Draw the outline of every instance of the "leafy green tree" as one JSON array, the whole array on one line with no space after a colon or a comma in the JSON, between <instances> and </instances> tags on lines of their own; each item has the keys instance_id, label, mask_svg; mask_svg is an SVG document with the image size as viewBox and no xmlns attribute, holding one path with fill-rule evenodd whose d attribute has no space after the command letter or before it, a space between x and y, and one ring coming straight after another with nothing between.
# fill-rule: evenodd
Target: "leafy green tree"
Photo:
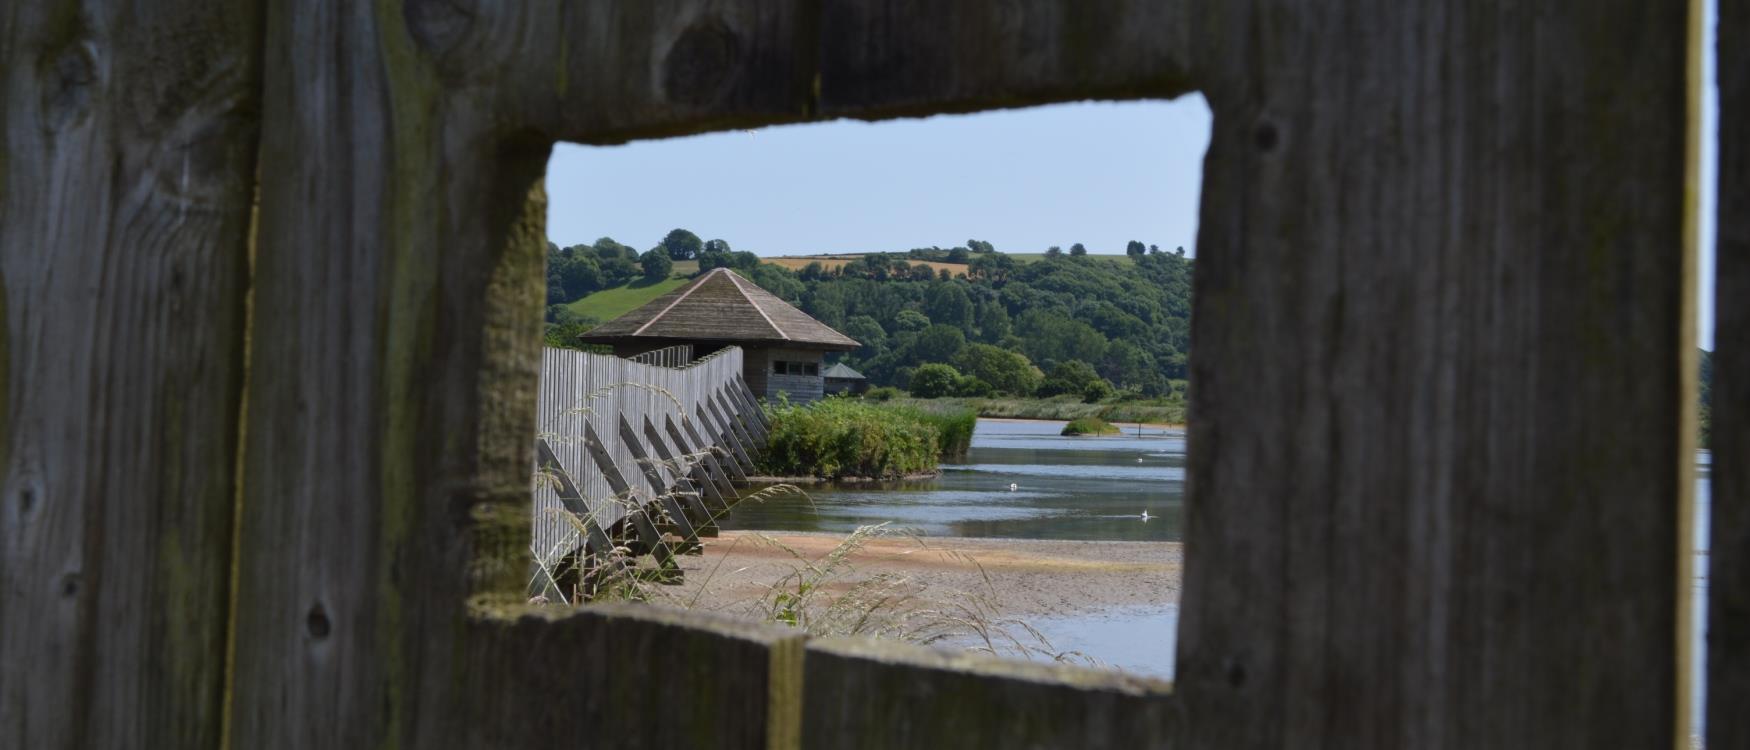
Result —
<instances>
[{"instance_id":1,"label":"leafy green tree","mask_svg":"<svg viewBox=\"0 0 1750 750\"><path fill-rule=\"evenodd\" d=\"M1061 247L1053 245L1049 247L1046 252L1046 256L1051 257L1061 257L1063 253Z\"/></svg>"},{"instance_id":2,"label":"leafy green tree","mask_svg":"<svg viewBox=\"0 0 1750 750\"><path fill-rule=\"evenodd\" d=\"M1035 309L1022 314L1017 329L1027 333L1023 350L1034 362L1053 364L1067 360L1098 361L1103 355L1107 345L1107 339L1096 330L1084 323L1050 311Z\"/></svg>"},{"instance_id":3,"label":"leafy green tree","mask_svg":"<svg viewBox=\"0 0 1750 750\"><path fill-rule=\"evenodd\" d=\"M1011 319L1005 307L993 297L979 300L975 309L975 316L978 332L978 339L987 343L993 343L1001 340L1012 332Z\"/></svg>"},{"instance_id":4,"label":"leafy green tree","mask_svg":"<svg viewBox=\"0 0 1750 750\"><path fill-rule=\"evenodd\" d=\"M597 256L603 260L609 260L625 257L625 252L631 249L609 237L604 236L596 240L591 247Z\"/></svg>"},{"instance_id":5,"label":"leafy green tree","mask_svg":"<svg viewBox=\"0 0 1750 750\"><path fill-rule=\"evenodd\" d=\"M954 368L945 364L932 363L920 365L912 372L909 383L909 390L915 398L936 398L954 395L960 386L961 376Z\"/></svg>"},{"instance_id":6,"label":"leafy green tree","mask_svg":"<svg viewBox=\"0 0 1750 750\"><path fill-rule=\"evenodd\" d=\"M912 346L913 360L918 363L941 362L949 362L966 346L965 337L961 329L947 325L933 324L921 333Z\"/></svg>"},{"instance_id":7,"label":"leafy green tree","mask_svg":"<svg viewBox=\"0 0 1750 750\"><path fill-rule=\"evenodd\" d=\"M643 277L646 281L655 282L668 278L673 268L673 261L667 253L656 250L646 251L639 259Z\"/></svg>"},{"instance_id":8,"label":"leafy green tree","mask_svg":"<svg viewBox=\"0 0 1750 750\"><path fill-rule=\"evenodd\" d=\"M964 329L969 328L973 321L974 307L970 297L961 285L951 282L938 282L930 285L924 296L924 312L933 323L956 326Z\"/></svg>"},{"instance_id":9,"label":"leafy green tree","mask_svg":"<svg viewBox=\"0 0 1750 750\"><path fill-rule=\"evenodd\" d=\"M955 247L949 251L946 262L963 264L969 261L971 254L967 247Z\"/></svg>"},{"instance_id":10,"label":"leafy green tree","mask_svg":"<svg viewBox=\"0 0 1750 750\"><path fill-rule=\"evenodd\" d=\"M994 390L1018 396L1031 395L1038 387L1041 381L1040 371L1022 354L986 344L973 343L965 346L954 360L954 364L968 376L988 383Z\"/></svg>"},{"instance_id":11,"label":"leafy green tree","mask_svg":"<svg viewBox=\"0 0 1750 750\"><path fill-rule=\"evenodd\" d=\"M1116 391L1110 384L1103 380L1096 380L1088 383L1081 393L1083 401L1090 404L1097 403L1112 396Z\"/></svg>"},{"instance_id":12,"label":"leafy green tree","mask_svg":"<svg viewBox=\"0 0 1750 750\"><path fill-rule=\"evenodd\" d=\"M713 239L704 243L700 251L702 253L712 252L723 253L727 253L733 251L730 245L727 241L720 239Z\"/></svg>"},{"instance_id":13,"label":"leafy green tree","mask_svg":"<svg viewBox=\"0 0 1750 750\"><path fill-rule=\"evenodd\" d=\"M1109 391L1111 386L1104 381L1091 365L1080 360L1071 359L1061 362L1055 365L1037 391L1039 396L1049 396L1067 393L1082 395L1093 383L1105 384Z\"/></svg>"},{"instance_id":14,"label":"leafy green tree","mask_svg":"<svg viewBox=\"0 0 1750 750\"><path fill-rule=\"evenodd\" d=\"M1126 254L1133 258L1143 256L1146 252L1146 248L1142 242L1132 240L1127 243Z\"/></svg>"},{"instance_id":15,"label":"leafy green tree","mask_svg":"<svg viewBox=\"0 0 1750 750\"><path fill-rule=\"evenodd\" d=\"M686 260L693 259L703 250L703 243L697 235L685 229L677 228L672 230L664 237L659 246L663 250L669 255L672 260Z\"/></svg>"},{"instance_id":16,"label":"leafy green tree","mask_svg":"<svg viewBox=\"0 0 1750 750\"><path fill-rule=\"evenodd\" d=\"M1000 284L1008 280L1015 270L1016 263L1013 258L1005 254L991 253L976 255L968 261L968 274L972 279L993 284Z\"/></svg>"},{"instance_id":17,"label":"leafy green tree","mask_svg":"<svg viewBox=\"0 0 1750 750\"><path fill-rule=\"evenodd\" d=\"M886 347L887 335L885 331L875 319L867 315L857 315L849 318L842 329L842 332L863 344L866 349L878 352Z\"/></svg>"},{"instance_id":18,"label":"leafy green tree","mask_svg":"<svg viewBox=\"0 0 1750 750\"><path fill-rule=\"evenodd\" d=\"M1077 242L1071 246L1069 255L1074 256L1084 256L1088 255L1086 247L1081 243Z\"/></svg>"},{"instance_id":19,"label":"leafy green tree","mask_svg":"<svg viewBox=\"0 0 1750 750\"><path fill-rule=\"evenodd\" d=\"M921 312L907 309L901 311L894 317L895 329L901 331L921 331L931 326L931 320Z\"/></svg>"},{"instance_id":20,"label":"leafy green tree","mask_svg":"<svg viewBox=\"0 0 1750 750\"><path fill-rule=\"evenodd\" d=\"M795 273L781 266L770 264L757 264L748 274L757 285L776 296L792 304L799 304L806 288Z\"/></svg>"}]
</instances>

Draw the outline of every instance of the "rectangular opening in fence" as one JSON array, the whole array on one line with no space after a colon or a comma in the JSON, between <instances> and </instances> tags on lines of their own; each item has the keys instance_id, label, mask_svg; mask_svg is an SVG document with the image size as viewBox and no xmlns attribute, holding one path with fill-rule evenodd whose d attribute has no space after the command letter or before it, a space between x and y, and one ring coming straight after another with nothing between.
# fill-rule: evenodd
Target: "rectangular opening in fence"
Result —
<instances>
[{"instance_id":1,"label":"rectangular opening in fence","mask_svg":"<svg viewBox=\"0 0 1750 750\"><path fill-rule=\"evenodd\" d=\"M1164 679L1172 676L1181 562L1190 304L1201 168L1212 116L1199 95L1168 102L1090 103L872 124L852 122L746 130L604 148L559 145L550 161L546 346L541 388L531 594L553 606L630 599L780 622L818 636L862 635L1025 658L1091 664Z\"/></svg>"}]
</instances>

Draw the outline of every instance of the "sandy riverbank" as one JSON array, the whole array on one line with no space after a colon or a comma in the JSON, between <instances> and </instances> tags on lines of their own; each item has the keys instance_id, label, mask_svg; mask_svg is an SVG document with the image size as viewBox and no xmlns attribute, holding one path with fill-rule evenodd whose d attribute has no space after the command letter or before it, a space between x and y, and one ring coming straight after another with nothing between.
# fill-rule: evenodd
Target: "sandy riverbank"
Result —
<instances>
[{"instance_id":1,"label":"sandy riverbank","mask_svg":"<svg viewBox=\"0 0 1750 750\"><path fill-rule=\"evenodd\" d=\"M824 578L820 602L878 584L905 608L940 608L975 601L993 617L1009 618L1090 613L1139 605L1177 603L1180 588L1182 545L1168 542L1100 542L906 537L894 535L872 539L847 557L840 573ZM685 585L661 587L660 595L698 608L742 615L761 615L774 585L811 564L820 565L846 537L842 535L778 532L724 531L721 537L706 540L704 555L682 557Z\"/></svg>"}]
</instances>

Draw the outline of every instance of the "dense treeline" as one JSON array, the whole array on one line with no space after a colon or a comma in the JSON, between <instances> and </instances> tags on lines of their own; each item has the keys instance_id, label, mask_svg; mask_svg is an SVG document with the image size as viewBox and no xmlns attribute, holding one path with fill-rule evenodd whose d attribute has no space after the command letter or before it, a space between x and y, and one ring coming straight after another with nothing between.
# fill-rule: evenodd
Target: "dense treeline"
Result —
<instances>
[{"instance_id":1,"label":"dense treeline","mask_svg":"<svg viewBox=\"0 0 1750 750\"><path fill-rule=\"evenodd\" d=\"M964 246L869 254L834 269L816 261L796 271L763 262L752 253L733 251L725 240L702 241L692 233L678 228L643 255L606 237L593 245L549 249L549 305L555 305L593 291L634 280L647 259L696 260L701 273L716 267L732 267L767 290L865 345L845 360L879 385L894 385L925 394L966 396L1078 394L1092 401L1123 391L1152 398L1183 390L1189 339L1191 261L1182 251L1166 252L1131 241L1125 257L1091 255L1077 242L1068 254L1055 247L1036 260L1026 261L997 251L990 243L973 239ZM550 320L575 326L598 321ZM933 268L922 261L958 265Z\"/></svg>"},{"instance_id":2,"label":"dense treeline","mask_svg":"<svg viewBox=\"0 0 1750 750\"><path fill-rule=\"evenodd\" d=\"M939 395L1039 394L1078 393L1097 400L1115 387L1148 396L1166 396L1184 378L1189 339L1191 261L1177 253L1134 253L1122 260L1081 255L1048 254L1042 259L1024 263L976 241L982 252L960 247L942 253L938 262L953 262L966 253L965 276L919 264L895 254L869 255L833 270L813 263L794 274L777 266L762 266L754 281L866 345L846 360L876 382ZM933 250L909 253L911 259L938 260Z\"/></svg>"}]
</instances>

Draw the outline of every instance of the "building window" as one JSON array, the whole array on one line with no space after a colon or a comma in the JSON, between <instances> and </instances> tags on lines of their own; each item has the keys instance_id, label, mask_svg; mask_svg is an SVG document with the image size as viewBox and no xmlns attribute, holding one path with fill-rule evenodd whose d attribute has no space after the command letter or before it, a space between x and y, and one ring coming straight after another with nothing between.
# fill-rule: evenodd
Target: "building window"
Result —
<instances>
[{"instance_id":1,"label":"building window","mask_svg":"<svg viewBox=\"0 0 1750 750\"><path fill-rule=\"evenodd\" d=\"M776 375L809 376L819 376L819 363L807 362L797 362L773 361L772 373Z\"/></svg>"}]
</instances>

